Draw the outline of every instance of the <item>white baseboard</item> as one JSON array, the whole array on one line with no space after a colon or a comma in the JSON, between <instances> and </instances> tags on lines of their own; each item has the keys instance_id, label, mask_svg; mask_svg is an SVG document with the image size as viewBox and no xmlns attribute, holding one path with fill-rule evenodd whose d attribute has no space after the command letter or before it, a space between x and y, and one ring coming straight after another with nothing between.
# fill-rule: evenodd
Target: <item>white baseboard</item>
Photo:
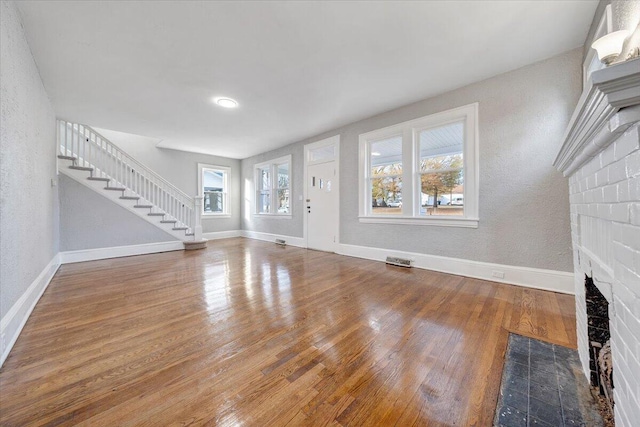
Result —
<instances>
[{"instance_id":1,"label":"white baseboard","mask_svg":"<svg viewBox=\"0 0 640 427\"><path fill-rule=\"evenodd\" d=\"M60 263L63 264L113 258L138 255L148 254L171 251L183 250L184 246L182 241L170 241L163 242L124 246L81 250L60 252Z\"/></svg>"},{"instance_id":2,"label":"white baseboard","mask_svg":"<svg viewBox=\"0 0 640 427\"><path fill-rule=\"evenodd\" d=\"M241 237L242 235L242 231L240 230L228 230L230 231L212 232L203 233L203 238L209 240L213 240L224 239L228 238Z\"/></svg>"},{"instance_id":3,"label":"white baseboard","mask_svg":"<svg viewBox=\"0 0 640 427\"><path fill-rule=\"evenodd\" d=\"M339 244L339 254L372 260L385 261L387 256L394 256L411 259L414 267L481 279L568 294L574 294L574 274L569 272L505 265L416 253L391 250L378 248L341 244ZM496 278L491 274L495 271L504 272L504 278Z\"/></svg>"},{"instance_id":4,"label":"white baseboard","mask_svg":"<svg viewBox=\"0 0 640 427\"><path fill-rule=\"evenodd\" d=\"M297 247L306 248L306 243L304 238L273 234L246 230L242 230L241 233L242 237L265 241L273 242L277 239L285 240L287 245L295 246Z\"/></svg>"},{"instance_id":5,"label":"white baseboard","mask_svg":"<svg viewBox=\"0 0 640 427\"><path fill-rule=\"evenodd\" d=\"M573 273L551 270L490 263L425 254L353 245L339 244L337 254L385 262L387 256L394 256L412 259L414 267L491 281L569 294L575 294ZM306 243L303 238L252 231L241 230L242 237L271 242L281 238L286 241L288 245L306 248ZM494 270L504 273L504 278L498 278L493 276Z\"/></svg>"},{"instance_id":6,"label":"white baseboard","mask_svg":"<svg viewBox=\"0 0 640 427\"><path fill-rule=\"evenodd\" d=\"M1 351L0 362L0 366L2 366L16 341L34 308L60 266L59 254L56 254L49 263L27 289L24 293L0 321L0 347Z\"/></svg>"},{"instance_id":7,"label":"white baseboard","mask_svg":"<svg viewBox=\"0 0 640 427\"><path fill-rule=\"evenodd\" d=\"M340 244L338 253L342 255L380 261L384 261L388 255L412 259L414 267L481 279L569 294L574 294L574 273L473 261L439 256L344 244ZM0 347L1 353L0 366L2 366L36 304L44 292L61 264L162 252L180 250L184 249L182 240L146 244L116 247L61 252L55 256L32 283L27 290L0 321ZM232 230L230 231L206 233L202 236L210 240L236 237L240 236L263 241L273 242L277 239L284 239L288 245L305 248L306 244L303 238L244 230ZM504 272L504 279L496 278L491 274L495 271Z\"/></svg>"}]
</instances>

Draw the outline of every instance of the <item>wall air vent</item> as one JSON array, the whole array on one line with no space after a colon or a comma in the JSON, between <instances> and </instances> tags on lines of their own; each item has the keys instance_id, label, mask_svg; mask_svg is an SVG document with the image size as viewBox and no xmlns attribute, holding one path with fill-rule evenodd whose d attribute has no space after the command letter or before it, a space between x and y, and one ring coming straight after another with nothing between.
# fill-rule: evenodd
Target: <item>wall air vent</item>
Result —
<instances>
[{"instance_id":1,"label":"wall air vent","mask_svg":"<svg viewBox=\"0 0 640 427\"><path fill-rule=\"evenodd\" d=\"M388 256L386 259L386 263L392 265L410 268L412 267L412 264L410 259L406 259L397 257L392 257Z\"/></svg>"},{"instance_id":2,"label":"wall air vent","mask_svg":"<svg viewBox=\"0 0 640 427\"><path fill-rule=\"evenodd\" d=\"M286 241L282 239L276 239L275 241L276 245L282 246L286 246Z\"/></svg>"}]
</instances>

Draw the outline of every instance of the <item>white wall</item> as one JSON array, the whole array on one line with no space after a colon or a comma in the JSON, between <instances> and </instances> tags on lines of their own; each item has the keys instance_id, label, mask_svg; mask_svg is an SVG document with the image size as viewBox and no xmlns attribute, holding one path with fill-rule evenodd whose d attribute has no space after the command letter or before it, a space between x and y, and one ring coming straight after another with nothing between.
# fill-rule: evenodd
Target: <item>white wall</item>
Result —
<instances>
[{"instance_id":1,"label":"white wall","mask_svg":"<svg viewBox=\"0 0 640 427\"><path fill-rule=\"evenodd\" d=\"M262 155L242 160L243 200L242 228L248 230L303 238L303 205L299 198L302 193L302 148L304 144L337 134L341 136L340 171L341 217L340 241L344 244L382 248L501 264L565 271L572 271L568 191L567 180L551 166L565 129L581 90L581 48L565 54L352 124ZM422 226L362 224L358 221L358 136L363 133L467 104L479 101L480 203L480 224L478 229L469 229ZM253 164L286 154L293 154L293 220L278 220L254 218L247 204L254 196L244 188L252 188Z\"/></svg>"},{"instance_id":2,"label":"white wall","mask_svg":"<svg viewBox=\"0 0 640 427\"><path fill-rule=\"evenodd\" d=\"M60 251L69 251L126 246L161 242L176 241L175 237L165 232L108 199L101 194L60 173L59 178L60 217Z\"/></svg>"},{"instance_id":3,"label":"white wall","mask_svg":"<svg viewBox=\"0 0 640 427\"><path fill-rule=\"evenodd\" d=\"M49 99L44 89L37 67L26 40L20 17L14 4L2 1L0 8L0 85L1 89L0 154L0 314L2 320L2 340L0 354L5 354L5 350L17 332L21 314L16 312L30 287L49 265L58 252L58 196L57 187L51 187L51 179L56 179L55 138L55 116Z\"/></svg>"}]
</instances>

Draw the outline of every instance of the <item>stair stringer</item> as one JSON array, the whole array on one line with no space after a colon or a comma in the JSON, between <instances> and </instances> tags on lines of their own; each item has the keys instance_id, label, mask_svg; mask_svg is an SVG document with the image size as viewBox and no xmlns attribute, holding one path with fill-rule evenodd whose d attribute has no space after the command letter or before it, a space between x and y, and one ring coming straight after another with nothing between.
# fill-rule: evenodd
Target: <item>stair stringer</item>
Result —
<instances>
[{"instance_id":1,"label":"stair stringer","mask_svg":"<svg viewBox=\"0 0 640 427\"><path fill-rule=\"evenodd\" d=\"M185 242L193 241L193 237L184 235L184 231L172 230L173 224L164 224L159 222L158 217L146 215L153 209L144 209L134 208L135 201L120 199L122 192L104 190L106 183L102 181L93 181L86 179L91 175L86 171L69 169L69 160L58 159L58 172L63 174L98 193L107 199L120 206L158 228L178 240ZM139 203L147 203L140 199Z\"/></svg>"}]
</instances>

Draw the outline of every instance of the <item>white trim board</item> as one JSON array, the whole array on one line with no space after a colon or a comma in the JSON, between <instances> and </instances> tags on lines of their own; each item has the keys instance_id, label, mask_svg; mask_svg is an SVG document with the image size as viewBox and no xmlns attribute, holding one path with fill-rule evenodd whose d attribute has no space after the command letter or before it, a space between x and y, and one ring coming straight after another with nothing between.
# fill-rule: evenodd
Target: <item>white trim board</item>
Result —
<instances>
[{"instance_id":1,"label":"white trim board","mask_svg":"<svg viewBox=\"0 0 640 427\"><path fill-rule=\"evenodd\" d=\"M130 256L180 250L184 250L184 245L181 240L172 241L113 247L100 248L60 252L60 263L63 264L88 261Z\"/></svg>"},{"instance_id":2,"label":"white trim board","mask_svg":"<svg viewBox=\"0 0 640 427\"><path fill-rule=\"evenodd\" d=\"M0 360L0 366L3 365L33 310L60 266L60 258L57 253L27 289L0 321L0 347L1 351Z\"/></svg>"},{"instance_id":3,"label":"white trim board","mask_svg":"<svg viewBox=\"0 0 640 427\"><path fill-rule=\"evenodd\" d=\"M539 289L568 294L574 294L574 273L542 269L497 264L409 252L344 244L339 245L340 250L339 254L354 257L380 261L385 261L387 256L394 256L411 259L413 267L491 281ZM504 278L497 278L492 275L494 271L504 272Z\"/></svg>"},{"instance_id":4,"label":"white trim board","mask_svg":"<svg viewBox=\"0 0 640 427\"><path fill-rule=\"evenodd\" d=\"M305 248L307 247L305 239L301 237L297 237L282 235L266 233L259 232L246 230L241 230L241 236L247 238L264 241L271 242L275 242L276 239L280 239L285 240L287 245Z\"/></svg>"},{"instance_id":5,"label":"white trim board","mask_svg":"<svg viewBox=\"0 0 640 427\"><path fill-rule=\"evenodd\" d=\"M240 230L228 230L230 231L211 232L203 233L203 238L209 240L216 240L229 238L240 237L242 236L242 231Z\"/></svg>"}]
</instances>

